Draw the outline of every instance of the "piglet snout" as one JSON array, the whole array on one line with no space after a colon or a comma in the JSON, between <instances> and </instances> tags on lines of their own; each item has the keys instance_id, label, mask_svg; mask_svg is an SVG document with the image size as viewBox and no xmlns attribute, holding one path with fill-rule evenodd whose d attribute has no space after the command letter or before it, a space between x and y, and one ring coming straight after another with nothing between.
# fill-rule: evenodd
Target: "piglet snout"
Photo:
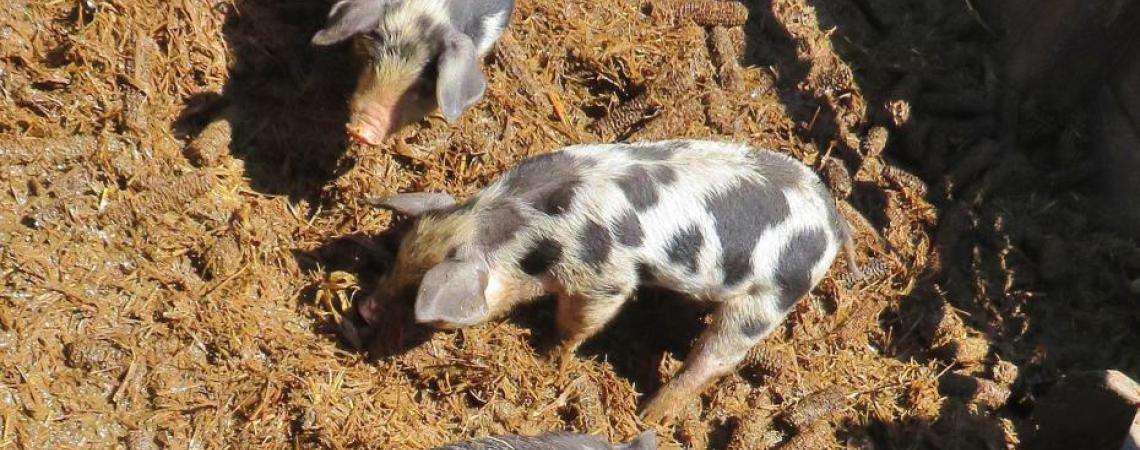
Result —
<instances>
[{"instance_id":1,"label":"piglet snout","mask_svg":"<svg viewBox=\"0 0 1140 450\"><path fill-rule=\"evenodd\" d=\"M354 141L361 144L375 146L383 139L383 135L370 128L362 127L355 127L350 125L347 130L349 137Z\"/></svg>"},{"instance_id":2,"label":"piglet snout","mask_svg":"<svg viewBox=\"0 0 1140 450\"><path fill-rule=\"evenodd\" d=\"M362 301L358 302L356 307L357 313L367 326L372 327L376 327L381 315L379 302L369 296Z\"/></svg>"},{"instance_id":3,"label":"piglet snout","mask_svg":"<svg viewBox=\"0 0 1140 450\"><path fill-rule=\"evenodd\" d=\"M369 108L354 111L346 127L348 135L355 141L362 144L375 146L380 144L388 135L391 127L391 113L380 108Z\"/></svg>"},{"instance_id":4,"label":"piglet snout","mask_svg":"<svg viewBox=\"0 0 1140 450\"><path fill-rule=\"evenodd\" d=\"M359 350L365 349L366 343L371 339L374 330L370 328L366 325L360 322L359 318L351 316L345 316L341 322L341 334L346 342L354 349Z\"/></svg>"}]
</instances>

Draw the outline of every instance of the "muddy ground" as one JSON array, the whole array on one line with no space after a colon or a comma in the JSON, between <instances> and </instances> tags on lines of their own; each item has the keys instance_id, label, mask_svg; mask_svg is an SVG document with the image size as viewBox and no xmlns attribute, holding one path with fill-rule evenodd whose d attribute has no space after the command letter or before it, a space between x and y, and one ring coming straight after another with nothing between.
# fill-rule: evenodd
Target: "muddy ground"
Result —
<instances>
[{"instance_id":1,"label":"muddy ground","mask_svg":"<svg viewBox=\"0 0 1140 450\"><path fill-rule=\"evenodd\" d=\"M1107 231L1084 186L1093 174L1080 127L1035 121L1053 141L1011 142L996 112L1002 73L987 52L999 33L966 2L866 0L748 0L744 13L716 1L685 9L680 1L574 0L559 2L520 1L509 32L486 61L488 96L451 128L437 117L409 127L383 148L363 148L346 141L343 128L354 69L347 48L321 51L307 44L331 5L323 0L89 1L11 1L0 9L0 448L426 448L468 436L575 429L625 441L646 427L636 421L636 404L674 371L700 329L703 311L665 293L645 292L560 375L542 355L554 339L551 301L540 302L503 321L459 332L431 334L409 325L399 309L366 353L353 350L339 338L336 305L366 292L388 264L390 214L365 206L365 198L407 190L445 190L465 198L523 157L573 143L682 137L711 137L744 141L790 153L823 173L858 229L859 261L873 269L868 279L852 280L841 262L742 369L695 398L675 425L655 427L664 448L1014 448L1032 432L1023 427L1037 397L1064 370L1113 367L1140 375L1140 310L1128 282L1140 275L1140 252L1134 242ZM872 228L889 240L889 249L876 244Z\"/></svg>"}]
</instances>

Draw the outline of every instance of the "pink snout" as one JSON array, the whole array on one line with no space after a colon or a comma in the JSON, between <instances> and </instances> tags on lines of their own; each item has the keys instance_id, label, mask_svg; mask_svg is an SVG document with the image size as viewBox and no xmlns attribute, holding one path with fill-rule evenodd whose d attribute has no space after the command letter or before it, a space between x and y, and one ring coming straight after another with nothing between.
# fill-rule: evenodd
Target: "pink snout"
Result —
<instances>
[{"instance_id":1,"label":"pink snout","mask_svg":"<svg viewBox=\"0 0 1140 450\"><path fill-rule=\"evenodd\" d=\"M360 109L354 108L353 114L345 128L350 138L359 143L374 146L380 145L383 140L391 133L392 113L384 107L371 107Z\"/></svg>"},{"instance_id":2,"label":"pink snout","mask_svg":"<svg viewBox=\"0 0 1140 450\"><path fill-rule=\"evenodd\" d=\"M350 138L354 141L361 144L375 146L379 145L385 136L384 134L375 128L363 126L355 126L350 124L347 128L347 132Z\"/></svg>"}]
</instances>

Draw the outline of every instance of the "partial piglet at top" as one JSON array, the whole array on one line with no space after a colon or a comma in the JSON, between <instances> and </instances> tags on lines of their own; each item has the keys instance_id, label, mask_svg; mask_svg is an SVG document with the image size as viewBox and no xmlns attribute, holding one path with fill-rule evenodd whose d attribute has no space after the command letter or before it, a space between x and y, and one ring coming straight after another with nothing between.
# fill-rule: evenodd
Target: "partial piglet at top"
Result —
<instances>
[{"instance_id":1,"label":"partial piglet at top","mask_svg":"<svg viewBox=\"0 0 1140 450\"><path fill-rule=\"evenodd\" d=\"M423 118L438 108L449 123L457 120L462 113L484 95L487 83L479 61L492 47L508 24L514 8L514 0L341 0L332 7L326 26L311 39L314 44L325 46L352 39L355 52L362 61L362 68L350 104L350 114L347 130L352 138L362 143L377 145L399 128Z\"/></svg>"},{"instance_id":2,"label":"partial piglet at top","mask_svg":"<svg viewBox=\"0 0 1140 450\"><path fill-rule=\"evenodd\" d=\"M500 316L519 303L550 292L558 296L556 319L563 341L560 357L567 358L586 340L612 319L638 286L656 286L719 304L709 328L702 334L678 375L663 387L642 410L643 418L656 421L671 416L675 406L699 393L704 384L731 372L755 344L762 340L823 277L843 246L853 267L850 233L826 187L810 169L788 156L743 145L699 140L675 140L629 144L579 145L529 158L463 204L442 193L406 193L376 203L415 218L401 243L393 269L381 279L376 290L357 305L358 314L373 328L395 318L382 317L386 301L413 301L416 321L443 329L476 325Z\"/></svg>"}]
</instances>

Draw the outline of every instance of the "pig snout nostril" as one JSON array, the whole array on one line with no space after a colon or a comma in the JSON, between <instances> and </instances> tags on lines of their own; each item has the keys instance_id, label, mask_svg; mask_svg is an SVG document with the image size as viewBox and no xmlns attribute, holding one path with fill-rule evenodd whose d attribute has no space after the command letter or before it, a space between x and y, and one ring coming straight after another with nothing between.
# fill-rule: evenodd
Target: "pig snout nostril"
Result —
<instances>
[{"instance_id":1,"label":"pig snout nostril","mask_svg":"<svg viewBox=\"0 0 1140 450\"><path fill-rule=\"evenodd\" d=\"M371 298L366 298L356 303L355 308L356 315L368 326L374 326L378 318L379 314L375 301Z\"/></svg>"},{"instance_id":2,"label":"pig snout nostril","mask_svg":"<svg viewBox=\"0 0 1140 450\"><path fill-rule=\"evenodd\" d=\"M362 130L354 127L350 127L346 129L347 135L354 141L361 144L370 145L375 145L362 131Z\"/></svg>"}]
</instances>

